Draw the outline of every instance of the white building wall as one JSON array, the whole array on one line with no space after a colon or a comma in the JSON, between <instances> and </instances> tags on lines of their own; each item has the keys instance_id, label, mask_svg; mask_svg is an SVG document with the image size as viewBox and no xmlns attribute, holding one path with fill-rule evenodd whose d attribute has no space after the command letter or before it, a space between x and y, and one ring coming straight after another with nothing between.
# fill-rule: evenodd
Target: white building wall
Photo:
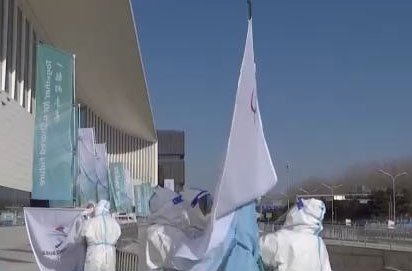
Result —
<instances>
[{"instance_id":1,"label":"white building wall","mask_svg":"<svg viewBox=\"0 0 412 271\"><path fill-rule=\"evenodd\" d=\"M32 186L32 160L34 119L33 113L33 101L35 96L33 67L35 66L35 55L36 35L31 24L27 20L22 11L18 5L18 1L10 0L0 0L0 185L29 192Z\"/></svg>"},{"instance_id":2,"label":"white building wall","mask_svg":"<svg viewBox=\"0 0 412 271\"><path fill-rule=\"evenodd\" d=\"M6 92L0 92L0 185L16 189L30 192L32 185L32 160L34 117L30 114L15 101L10 99Z\"/></svg>"}]
</instances>

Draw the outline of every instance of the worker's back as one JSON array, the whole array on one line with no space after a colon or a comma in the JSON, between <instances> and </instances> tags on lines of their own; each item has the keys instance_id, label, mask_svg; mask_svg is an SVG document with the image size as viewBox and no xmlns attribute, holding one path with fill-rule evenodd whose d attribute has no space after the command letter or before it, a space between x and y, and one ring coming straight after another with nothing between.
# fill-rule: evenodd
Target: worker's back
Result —
<instances>
[{"instance_id":1,"label":"worker's back","mask_svg":"<svg viewBox=\"0 0 412 271\"><path fill-rule=\"evenodd\" d=\"M325 207L322 201L312 199L310 200L302 200L291 210L282 229L275 233L272 233L262 236L260 242L262 253L262 259L265 265L273 267L280 271L316 271L331 271L328 254L324 242L318 235L323 230L322 222L325 211Z\"/></svg>"},{"instance_id":2,"label":"worker's back","mask_svg":"<svg viewBox=\"0 0 412 271\"><path fill-rule=\"evenodd\" d=\"M121 233L120 227L116 220L109 215L109 205L107 201L101 201L96 208L96 216L86 221L81 234L86 238L87 244L87 253L85 262L84 271L115 271L116 257L115 245Z\"/></svg>"}]
</instances>

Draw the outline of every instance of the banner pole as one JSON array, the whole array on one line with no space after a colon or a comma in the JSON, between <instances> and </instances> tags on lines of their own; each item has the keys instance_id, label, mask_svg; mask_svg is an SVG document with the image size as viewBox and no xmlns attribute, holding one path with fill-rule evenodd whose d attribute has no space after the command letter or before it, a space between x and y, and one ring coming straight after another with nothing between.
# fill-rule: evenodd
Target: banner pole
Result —
<instances>
[{"instance_id":1,"label":"banner pole","mask_svg":"<svg viewBox=\"0 0 412 271\"><path fill-rule=\"evenodd\" d=\"M73 83L73 108L74 120L73 124L74 126L73 133L74 141L73 139L74 144L73 163L73 208L76 208L76 203L77 193L76 182L78 171L78 137L77 133L76 116L77 107L76 100L76 56L77 55L73 54L73 79L72 77ZM77 163L75 163L75 159L77 159ZM78 116L79 120L80 120L80 115Z\"/></svg>"},{"instance_id":2,"label":"banner pole","mask_svg":"<svg viewBox=\"0 0 412 271\"><path fill-rule=\"evenodd\" d=\"M248 20L251 20L252 18L252 4L251 0L247 0L248 8Z\"/></svg>"}]
</instances>

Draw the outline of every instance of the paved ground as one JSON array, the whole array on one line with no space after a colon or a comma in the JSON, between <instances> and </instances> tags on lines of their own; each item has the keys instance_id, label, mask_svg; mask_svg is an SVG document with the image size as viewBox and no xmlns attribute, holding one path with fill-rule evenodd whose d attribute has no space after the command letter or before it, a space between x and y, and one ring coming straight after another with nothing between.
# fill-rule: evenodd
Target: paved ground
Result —
<instances>
[{"instance_id":1,"label":"paved ground","mask_svg":"<svg viewBox=\"0 0 412 271\"><path fill-rule=\"evenodd\" d=\"M38 271L38 268L27 237L27 233L25 227L17 226L19 227L0 227L0 271Z\"/></svg>"},{"instance_id":2,"label":"paved ground","mask_svg":"<svg viewBox=\"0 0 412 271\"><path fill-rule=\"evenodd\" d=\"M346 242L335 245L330 244L330 242L326 242L329 255L333 271L412 271L412 261L410 260L412 256L412 252L386 249L387 248L370 248L366 243L366 247L358 246Z\"/></svg>"}]
</instances>

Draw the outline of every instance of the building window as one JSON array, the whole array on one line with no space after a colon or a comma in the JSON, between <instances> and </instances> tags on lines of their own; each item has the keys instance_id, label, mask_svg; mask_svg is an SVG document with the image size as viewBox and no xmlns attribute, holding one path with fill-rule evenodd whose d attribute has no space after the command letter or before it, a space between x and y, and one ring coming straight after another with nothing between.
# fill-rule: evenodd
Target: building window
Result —
<instances>
[{"instance_id":1,"label":"building window","mask_svg":"<svg viewBox=\"0 0 412 271\"><path fill-rule=\"evenodd\" d=\"M25 38L25 45L24 49L25 51L24 71L23 81L24 79L23 102L23 107L27 108L28 112L30 112L29 93L30 84L29 79L30 56L30 26L29 22L26 20L24 21L25 27L25 34L24 32Z\"/></svg>"},{"instance_id":2,"label":"building window","mask_svg":"<svg viewBox=\"0 0 412 271\"><path fill-rule=\"evenodd\" d=\"M5 92L10 93L12 87L11 80L11 75L13 71L12 63L13 61L13 32L14 13L14 5L17 3L13 0L9 0L8 13L8 17L7 38L7 46L6 67L6 85Z\"/></svg>"},{"instance_id":3,"label":"building window","mask_svg":"<svg viewBox=\"0 0 412 271\"><path fill-rule=\"evenodd\" d=\"M0 64L2 63L4 58L3 53L3 19L5 14L4 11L5 0L0 0L0 35ZM0 79L2 78L2 74L0 74ZM0 67L0 72L1 70L1 65ZM0 90L2 90L1 88Z\"/></svg>"},{"instance_id":4,"label":"building window","mask_svg":"<svg viewBox=\"0 0 412 271\"><path fill-rule=\"evenodd\" d=\"M37 53L36 46L38 42L36 33L33 31L32 30L33 39L33 43L31 44L32 48L32 65L31 92L31 102L30 113L36 112L35 111L35 106L36 88L36 83L35 85L36 79L35 81L36 75L36 71Z\"/></svg>"},{"instance_id":5,"label":"building window","mask_svg":"<svg viewBox=\"0 0 412 271\"><path fill-rule=\"evenodd\" d=\"M15 66L15 76L14 81L15 79L14 86L15 90L14 91L14 97L15 101L20 101L21 97L20 92L21 74L21 62L22 54L21 56L22 40L21 34L22 30L22 13L20 9L18 9L17 14L17 24L16 31L17 29L16 38L16 49L15 53L16 55L14 68Z\"/></svg>"}]
</instances>

